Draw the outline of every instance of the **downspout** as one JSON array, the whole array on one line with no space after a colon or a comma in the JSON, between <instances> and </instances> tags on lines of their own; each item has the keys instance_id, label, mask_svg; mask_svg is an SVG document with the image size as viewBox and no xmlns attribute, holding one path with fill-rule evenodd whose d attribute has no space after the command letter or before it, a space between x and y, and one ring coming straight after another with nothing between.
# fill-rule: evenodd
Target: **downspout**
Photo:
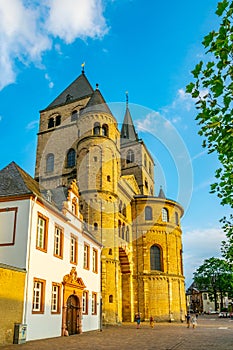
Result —
<instances>
[{"instance_id":1,"label":"downspout","mask_svg":"<svg viewBox=\"0 0 233 350\"><path fill-rule=\"evenodd\" d=\"M31 255L31 246L32 230L32 226L33 212L34 206L37 200L37 196L36 195L33 201L32 201L30 213L30 218L29 233L28 250L28 256L26 270L27 275L25 287L25 299L24 306L23 319L23 323L26 324L27 318L28 300L28 294L29 276L30 259Z\"/></svg>"}]
</instances>

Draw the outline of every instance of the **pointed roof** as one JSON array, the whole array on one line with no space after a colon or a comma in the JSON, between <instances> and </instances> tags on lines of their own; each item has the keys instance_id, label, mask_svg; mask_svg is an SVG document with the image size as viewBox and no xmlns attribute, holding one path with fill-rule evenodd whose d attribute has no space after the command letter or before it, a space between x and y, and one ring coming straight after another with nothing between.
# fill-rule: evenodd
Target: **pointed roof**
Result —
<instances>
[{"instance_id":1,"label":"pointed roof","mask_svg":"<svg viewBox=\"0 0 233 350\"><path fill-rule=\"evenodd\" d=\"M30 194L40 195L40 187L38 182L36 181L13 161L8 165L0 171L0 197L9 196L21 195Z\"/></svg>"},{"instance_id":2,"label":"pointed roof","mask_svg":"<svg viewBox=\"0 0 233 350\"><path fill-rule=\"evenodd\" d=\"M53 100L46 109L48 109L53 108L66 103L81 99L85 97L90 96L93 92L94 91L88 80L85 75L84 70L81 75L70 84L60 95Z\"/></svg>"},{"instance_id":3,"label":"pointed roof","mask_svg":"<svg viewBox=\"0 0 233 350\"><path fill-rule=\"evenodd\" d=\"M160 186L160 192L159 190L158 198L164 198L165 199L166 198L164 192L162 188L162 186Z\"/></svg>"},{"instance_id":4,"label":"pointed roof","mask_svg":"<svg viewBox=\"0 0 233 350\"><path fill-rule=\"evenodd\" d=\"M83 114L89 112L98 112L107 113L112 115L112 114L104 98L98 88L96 88L96 89L93 93L85 108L81 110L80 114Z\"/></svg>"},{"instance_id":5,"label":"pointed roof","mask_svg":"<svg viewBox=\"0 0 233 350\"><path fill-rule=\"evenodd\" d=\"M135 130L135 129L128 105L127 104L124 119L121 130L121 142L136 141L138 141L138 136Z\"/></svg>"}]
</instances>

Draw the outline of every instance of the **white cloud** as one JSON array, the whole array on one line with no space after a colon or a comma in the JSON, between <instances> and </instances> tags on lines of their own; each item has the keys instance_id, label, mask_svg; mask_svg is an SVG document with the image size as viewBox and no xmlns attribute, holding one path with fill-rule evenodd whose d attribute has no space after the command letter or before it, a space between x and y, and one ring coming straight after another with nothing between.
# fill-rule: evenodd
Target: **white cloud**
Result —
<instances>
[{"instance_id":1,"label":"white cloud","mask_svg":"<svg viewBox=\"0 0 233 350\"><path fill-rule=\"evenodd\" d=\"M183 253L184 261L184 271L186 278L186 287L189 287L189 284L192 282L193 274L198 267L203 264L204 260L213 257L220 257L221 253L220 249L221 247L221 243L225 238L225 234L221 229L215 228L211 228L207 229L198 229L187 231L183 235L183 247L184 255Z\"/></svg>"},{"instance_id":2,"label":"white cloud","mask_svg":"<svg viewBox=\"0 0 233 350\"><path fill-rule=\"evenodd\" d=\"M35 128L36 127L38 127L39 121L37 120L33 120L35 121L31 121L31 122L27 124L26 128L27 130L31 130Z\"/></svg>"},{"instance_id":3,"label":"white cloud","mask_svg":"<svg viewBox=\"0 0 233 350\"><path fill-rule=\"evenodd\" d=\"M0 0L0 45L1 49L0 66L0 90L9 84L15 82L16 78L16 69L17 61L21 62L25 65L32 63L42 68L42 55L45 51L50 50L54 39L58 37L66 43L71 43L78 38L85 40L87 38L100 38L107 32L107 28L103 13L102 0L51 0L47 1L27 0ZM55 49L59 52L58 47L55 42Z\"/></svg>"},{"instance_id":4,"label":"white cloud","mask_svg":"<svg viewBox=\"0 0 233 350\"><path fill-rule=\"evenodd\" d=\"M48 1L49 11L49 16L47 20L47 24L48 30L54 37L58 37L63 40L67 43L73 42L77 37L82 38L90 37L93 38L98 37L100 38L106 33L107 29L104 17L103 16L103 8L102 4L100 0L65 0L51 0Z\"/></svg>"}]
</instances>

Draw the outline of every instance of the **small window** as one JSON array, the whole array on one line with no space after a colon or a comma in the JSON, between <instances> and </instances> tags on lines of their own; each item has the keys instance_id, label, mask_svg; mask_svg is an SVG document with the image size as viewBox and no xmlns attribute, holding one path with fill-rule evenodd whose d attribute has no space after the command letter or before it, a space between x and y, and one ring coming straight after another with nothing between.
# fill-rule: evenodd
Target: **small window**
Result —
<instances>
[{"instance_id":1,"label":"small window","mask_svg":"<svg viewBox=\"0 0 233 350\"><path fill-rule=\"evenodd\" d=\"M55 226L54 241L54 256L61 258L63 257L63 229L57 226Z\"/></svg>"},{"instance_id":2,"label":"small window","mask_svg":"<svg viewBox=\"0 0 233 350\"><path fill-rule=\"evenodd\" d=\"M102 127L102 135L104 136L108 136L108 125L106 124L105 123Z\"/></svg>"},{"instance_id":3,"label":"small window","mask_svg":"<svg viewBox=\"0 0 233 350\"><path fill-rule=\"evenodd\" d=\"M41 279L34 278L33 283L33 298L32 309L32 313L44 313L45 295L45 287L46 281Z\"/></svg>"},{"instance_id":4,"label":"small window","mask_svg":"<svg viewBox=\"0 0 233 350\"><path fill-rule=\"evenodd\" d=\"M52 287L51 304L51 313L56 314L54 313L59 314L60 312L60 302L61 288L60 284L56 283L52 283Z\"/></svg>"},{"instance_id":5,"label":"small window","mask_svg":"<svg viewBox=\"0 0 233 350\"><path fill-rule=\"evenodd\" d=\"M95 163L96 162L97 162L98 159L95 155L93 159Z\"/></svg>"},{"instance_id":6,"label":"small window","mask_svg":"<svg viewBox=\"0 0 233 350\"><path fill-rule=\"evenodd\" d=\"M126 213L126 205L124 203L122 213L126 218L127 211Z\"/></svg>"},{"instance_id":7,"label":"small window","mask_svg":"<svg viewBox=\"0 0 233 350\"><path fill-rule=\"evenodd\" d=\"M54 170L54 155L51 153L47 155L46 162L46 172L53 172Z\"/></svg>"},{"instance_id":8,"label":"small window","mask_svg":"<svg viewBox=\"0 0 233 350\"><path fill-rule=\"evenodd\" d=\"M78 115L77 110L76 110L72 112L71 117L71 122L76 121L78 119Z\"/></svg>"},{"instance_id":9,"label":"small window","mask_svg":"<svg viewBox=\"0 0 233 350\"><path fill-rule=\"evenodd\" d=\"M145 220L152 220L152 208L150 206L146 206L145 209Z\"/></svg>"},{"instance_id":10,"label":"small window","mask_svg":"<svg viewBox=\"0 0 233 350\"><path fill-rule=\"evenodd\" d=\"M145 180L145 186L147 190L148 188L148 182L146 178Z\"/></svg>"},{"instance_id":11,"label":"small window","mask_svg":"<svg viewBox=\"0 0 233 350\"><path fill-rule=\"evenodd\" d=\"M88 291L84 291L83 293L82 306L82 310L83 314L88 314Z\"/></svg>"},{"instance_id":12,"label":"small window","mask_svg":"<svg viewBox=\"0 0 233 350\"><path fill-rule=\"evenodd\" d=\"M111 182L111 178L109 174L107 177L107 181L110 182Z\"/></svg>"},{"instance_id":13,"label":"small window","mask_svg":"<svg viewBox=\"0 0 233 350\"><path fill-rule=\"evenodd\" d=\"M94 225L94 230L97 231L98 231L98 223L95 222Z\"/></svg>"},{"instance_id":14,"label":"small window","mask_svg":"<svg viewBox=\"0 0 233 350\"><path fill-rule=\"evenodd\" d=\"M67 167L71 167L75 166L75 160L76 154L74 149L70 149L67 154Z\"/></svg>"},{"instance_id":15,"label":"small window","mask_svg":"<svg viewBox=\"0 0 233 350\"><path fill-rule=\"evenodd\" d=\"M160 248L156 245L152 245L150 249L150 264L151 270L155 270L162 271L161 256L161 252Z\"/></svg>"},{"instance_id":16,"label":"small window","mask_svg":"<svg viewBox=\"0 0 233 350\"><path fill-rule=\"evenodd\" d=\"M109 295L109 303L113 303L113 295Z\"/></svg>"},{"instance_id":17,"label":"small window","mask_svg":"<svg viewBox=\"0 0 233 350\"><path fill-rule=\"evenodd\" d=\"M90 253L90 249L89 244L88 246L85 242L84 245L84 261L83 265L85 269L89 269L89 263L90 259L89 257Z\"/></svg>"},{"instance_id":18,"label":"small window","mask_svg":"<svg viewBox=\"0 0 233 350\"><path fill-rule=\"evenodd\" d=\"M169 221L168 210L166 208L162 208L162 221L164 222L168 222Z\"/></svg>"},{"instance_id":19,"label":"small window","mask_svg":"<svg viewBox=\"0 0 233 350\"><path fill-rule=\"evenodd\" d=\"M126 230L126 238L125 238L128 243L129 241L129 227L127 227Z\"/></svg>"},{"instance_id":20,"label":"small window","mask_svg":"<svg viewBox=\"0 0 233 350\"><path fill-rule=\"evenodd\" d=\"M96 122L94 125L94 127L93 131L94 135L100 135L100 123Z\"/></svg>"},{"instance_id":21,"label":"small window","mask_svg":"<svg viewBox=\"0 0 233 350\"><path fill-rule=\"evenodd\" d=\"M147 157L145 153L144 156L144 166L147 167Z\"/></svg>"},{"instance_id":22,"label":"small window","mask_svg":"<svg viewBox=\"0 0 233 350\"><path fill-rule=\"evenodd\" d=\"M121 222L122 221L118 220L118 236L121 237Z\"/></svg>"},{"instance_id":23,"label":"small window","mask_svg":"<svg viewBox=\"0 0 233 350\"><path fill-rule=\"evenodd\" d=\"M57 126L59 126L61 123L61 117L59 114L57 117L56 115L55 124Z\"/></svg>"},{"instance_id":24,"label":"small window","mask_svg":"<svg viewBox=\"0 0 233 350\"><path fill-rule=\"evenodd\" d=\"M77 264L77 260L78 246L78 242L76 237L72 235L71 234L70 245L70 262L73 264Z\"/></svg>"},{"instance_id":25,"label":"small window","mask_svg":"<svg viewBox=\"0 0 233 350\"><path fill-rule=\"evenodd\" d=\"M81 135L81 132L78 128L78 139Z\"/></svg>"},{"instance_id":26,"label":"small window","mask_svg":"<svg viewBox=\"0 0 233 350\"><path fill-rule=\"evenodd\" d=\"M112 248L110 248L108 254L111 255L112 255Z\"/></svg>"},{"instance_id":27,"label":"small window","mask_svg":"<svg viewBox=\"0 0 233 350\"><path fill-rule=\"evenodd\" d=\"M125 239L125 223L123 223L122 228L122 239Z\"/></svg>"},{"instance_id":28,"label":"small window","mask_svg":"<svg viewBox=\"0 0 233 350\"><path fill-rule=\"evenodd\" d=\"M93 248L92 257L92 271L95 273L99 272L98 271L98 252L97 250Z\"/></svg>"},{"instance_id":29,"label":"small window","mask_svg":"<svg viewBox=\"0 0 233 350\"><path fill-rule=\"evenodd\" d=\"M92 296L92 312L93 316L95 314L97 314L97 293L94 293L93 291Z\"/></svg>"},{"instance_id":30,"label":"small window","mask_svg":"<svg viewBox=\"0 0 233 350\"><path fill-rule=\"evenodd\" d=\"M122 213L122 210L123 204L121 200L119 202L119 209L118 207L119 213Z\"/></svg>"},{"instance_id":31,"label":"small window","mask_svg":"<svg viewBox=\"0 0 233 350\"><path fill-rule=\"evenodd\" d=\"M39 213L38 212L37 230L36 244L36 248L45 252L47 251L48 230L48 218L43 215Z\"/></svg>"},{"instance_id":32,"label":"small window","mask_svg":"<svg viewBox=\"0 0 233 350\"><path fill-rule=\"evenodd\" d=\"M52 116L50 119L49 117L48 124L48 128L53 128L54 126L54 119Z\"/></svg>"},{"instance_id":33,"label":"small window","mask_svg":"<svg viewBox=\"0 0 233 350\"><path fill-rule=\"evenodd\" d=\"M149 162L149 172L150 176L152 173L152 169L151 162Z\"/></svg>"},{"instance_id":34,"label":"small window","mask_svg":"<svg viewBox=\"0 0 233 350\"><path fill-rule=\"evenodd\" d=\"M127 165L129 163L133 163L134 161L134 154L132 150L130 149L127 153L126 161Z\"/></svg>"}]
</instances>

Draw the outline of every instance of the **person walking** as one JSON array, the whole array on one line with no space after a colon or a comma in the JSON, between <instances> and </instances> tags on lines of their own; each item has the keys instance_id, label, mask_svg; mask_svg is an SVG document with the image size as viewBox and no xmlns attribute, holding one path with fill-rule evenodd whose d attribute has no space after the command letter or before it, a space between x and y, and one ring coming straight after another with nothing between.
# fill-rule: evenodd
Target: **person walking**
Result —
<instances>
[{"instance_id":1,"label":"person walking","mask_svg":"<svg viewBox=\"0 0 233 350\"><path fill-rule=\"evenodd\" d=\"M195 315L193 316L191 322L192 320L192 327L195 328L196 328L197 324L197 319Z\"/></svg>"},{"instance_id":2,"label":"person walking","mask_svg":"<svg viewBox=\"0 0 233 350\"><path fill-rule=\"evenodd\" d=\"M154 319L151 315L149 322L150 320L150 327L153 328L154 328Z\"/></svg>"},{"instance_id":3,"label":"person walking","mask_svg":"<svg viewBox=\"0 0 233 350\"><path fill-rule=\"evenodd\" d=\"M189 313L188 313L186 317L187 324L187 328L190 328L190 321L191 317Z\"/></svg>"},{"instance_id":4,"label":"person walking","mask_svg":"<svg viewBox=\"0 0 233 350\"><path fill-rule=\"evenodd\" d=\"M140 317L140 313L138 312L135 317L135 320L137 325L137 329L141 328L140 327L140 323L141 319Z\"/></svg>"}]
</instances>

